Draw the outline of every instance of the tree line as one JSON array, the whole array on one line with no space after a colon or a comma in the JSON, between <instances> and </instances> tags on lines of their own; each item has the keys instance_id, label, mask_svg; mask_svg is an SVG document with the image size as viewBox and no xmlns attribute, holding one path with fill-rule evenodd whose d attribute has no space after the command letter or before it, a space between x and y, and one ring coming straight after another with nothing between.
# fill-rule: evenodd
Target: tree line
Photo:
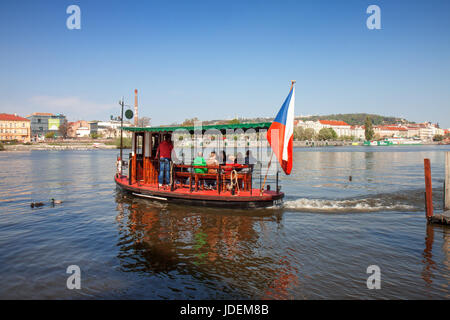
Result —
<instances>
[{"instance_id":1,"label":"tree line","mask_svg":"<svg viewBox=\"0 0 450 320\"><path fill-rule=\"evenodd\" d=\"M319 116L319 115L307 117L301 117L297 119L305 121L330 120L343 121L350 125L364 125L367 118L370 118L373 125L380 125L396 123L401 122L405 122L406 120L400 118L394 117L383 116L374 114L360 113L354 113L350 114L335 114ZM412 122L406 121L412 123Z\"/></svg>"}]
</instances>

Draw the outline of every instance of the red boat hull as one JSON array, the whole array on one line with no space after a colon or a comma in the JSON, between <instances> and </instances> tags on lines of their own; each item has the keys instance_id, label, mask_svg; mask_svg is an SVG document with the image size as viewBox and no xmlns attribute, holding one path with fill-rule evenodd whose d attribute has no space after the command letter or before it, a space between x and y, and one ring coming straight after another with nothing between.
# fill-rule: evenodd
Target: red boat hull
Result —
<instances>
[{"instance_id":1,"label":"red boat hull","mask_svg":"<svg viewBox=\"0 0 450 320\"><path fill-rule=\"evenodd\" d=\"M120 177L116 176L115 181L118 187L124 191L130 193L135 196L151 200L190 205L227 208L256 208L276 206L281 204L285 193L265 190L261 196L258 188L251 191L240 191L237 195L232 195L230 191L218 193L216 190L208 190L190 191L189 188L178 188L173 191L166 189L158 188L158 186L138 183L129 184L128 177L124 176Z\"/></svg>"}]
</instances>

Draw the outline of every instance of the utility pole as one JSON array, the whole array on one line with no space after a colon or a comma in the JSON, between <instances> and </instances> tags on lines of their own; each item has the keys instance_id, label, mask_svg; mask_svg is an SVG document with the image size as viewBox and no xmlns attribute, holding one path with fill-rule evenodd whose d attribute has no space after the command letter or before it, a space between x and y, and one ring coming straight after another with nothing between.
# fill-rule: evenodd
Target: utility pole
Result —
<instances>
[{"instance_id":1,"label":"utility pole","mask_svg":"<svg viewBox=\"0 0 450 320\"><path fill-rule=\"evenodd\" d=\"M119 103L121 106L121 123L120 140L120 160L122 164L123 158L123 124L124 106L124 97L122 97L122 99Z\"/></svg>"},{"instance_id":2,"label":"utility pole","mask_svg":"<svg viewBox=\"0 0 450 320\"><path fill-rule=\"evenodd\" d=\"M135 89L135 103L134 108L135 112L134 117L134 124L137 128L138 124L138 91L139 90Z\"/></svg>"}]
</instances>

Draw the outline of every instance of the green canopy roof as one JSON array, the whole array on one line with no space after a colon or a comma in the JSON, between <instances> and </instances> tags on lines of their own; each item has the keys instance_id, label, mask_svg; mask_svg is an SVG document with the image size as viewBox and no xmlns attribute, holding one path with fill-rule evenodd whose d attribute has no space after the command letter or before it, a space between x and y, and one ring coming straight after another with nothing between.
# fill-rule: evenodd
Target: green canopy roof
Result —
<instances>
[{"instance_id":1,"label":"green canopy roof","mask_svg":"<svg viewBox=\"0 0 450 320\"><path fill-rule=\"evenodd\" d=\"M262 123L248 123L238 124L216 125L206 125L201 127L203 131L211 129L223 130L232 129L247 129L251 128L258 129L268 129L272 123L270 122L266 122ZM194 131L196 128L193 126L177 126L173 127L123 127L123 130L134 132L172 132L176 130L181 130Z\"/></svg>"}]
</instances>

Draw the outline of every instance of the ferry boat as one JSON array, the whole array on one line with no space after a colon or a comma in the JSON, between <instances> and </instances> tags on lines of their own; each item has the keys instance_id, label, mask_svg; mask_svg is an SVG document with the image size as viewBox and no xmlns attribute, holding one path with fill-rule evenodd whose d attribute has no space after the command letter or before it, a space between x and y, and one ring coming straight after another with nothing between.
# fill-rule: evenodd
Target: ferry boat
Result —
<instances>
[{"instance_id":1,"label":"ferry boat","mask_svg":"<svg viewBox=\"0 0 450 320\"><path fill-rule=\"evenodd\" d=\"M172 141L177 130L182 130L190 134L199 133L197 127L121 127L124 130L132 132L132 148L128 161L124 161L123 157L119 156L117 160L117 172L114 178L118 188L134 196L152 200L182 204L228 208L252 208L277 206L281 204L284 196L278 181L278 170L276 174L276 178L266 185L267 174L262 184L264 172L255 170L255 163L246 163L235 165L220 164L216 166L199 166L177 161L170 161L170 180L167 185L162 187L158 181L160 161L157 157L157 150L159 145L163 140L165 136L169 135ZM202 135L207 130L216 129L224 136L228 130L245 129L265 130L269 128L272 123L253 123L251 124L237 124L202 126L201 131ZM212 183L216 187L212 188L205 187L205 181ZM205 169L209 173L197 173L197 169ZM128 167L128 175L124 174L124 167ZM222 152L224 146L216 151ZM259 188L253 187L258 184L259 179ZM219 144L221 139L217 139Z\"/></svg>"},{"instance_id":2,"label":"ferry boat","mask_svg":"<svg viewBox=\"0 0 450 320\"><path fill-rule=\"evenodd\" d=\"M363 145L368 146L389 146L393 145L393 142L391 141L386 140L382 140L380 141L364 141Z\"/></svg>"}]
</instances>

